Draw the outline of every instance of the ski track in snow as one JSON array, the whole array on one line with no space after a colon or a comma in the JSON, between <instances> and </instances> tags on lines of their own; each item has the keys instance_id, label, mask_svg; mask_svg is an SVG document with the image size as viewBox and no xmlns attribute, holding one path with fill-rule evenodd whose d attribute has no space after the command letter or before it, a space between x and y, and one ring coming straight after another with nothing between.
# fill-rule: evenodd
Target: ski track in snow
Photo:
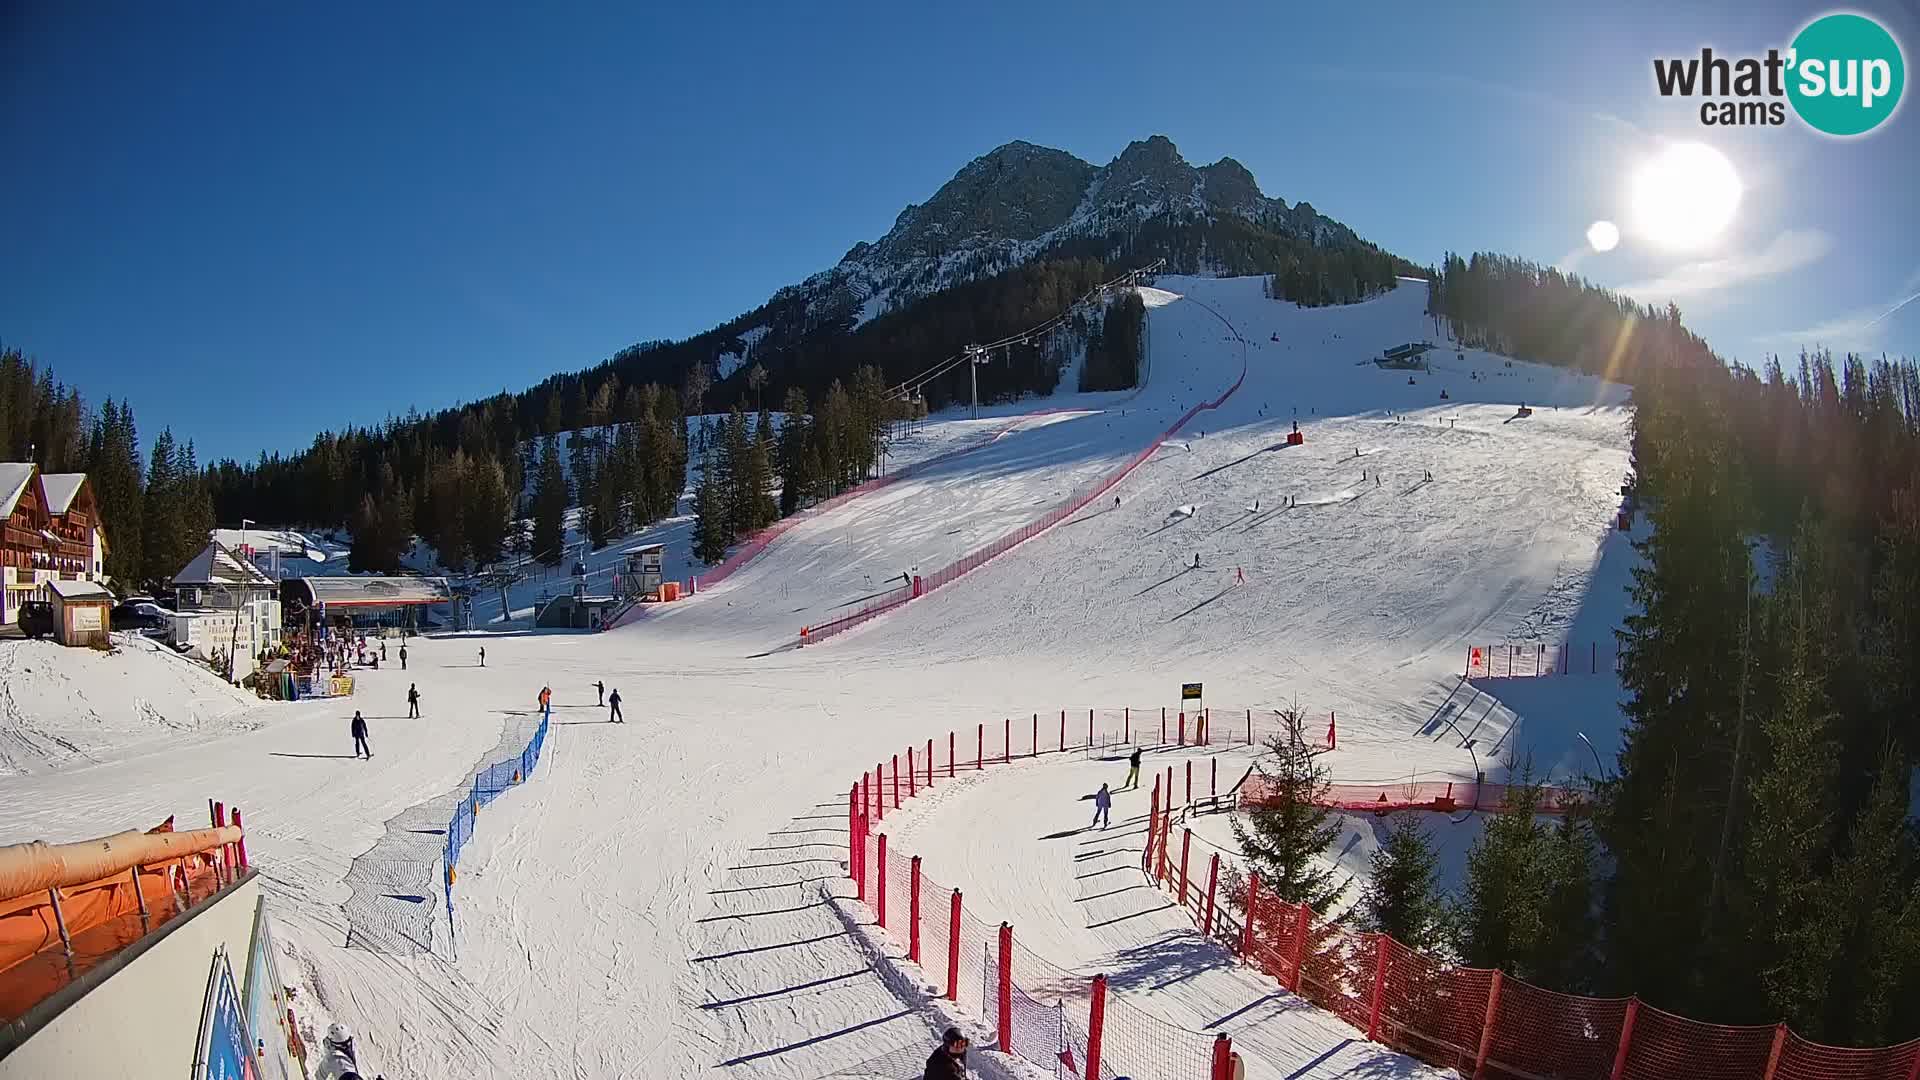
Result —
<instances>
[{"instance_id":1,"label":"ski track in snow","mask_svg":"<svg viewBox=\"0 0 1920 1080\"><path fill-rule=\"evenodd\" d=\"M845 784L899 750L983 723L1040 709L1170 702L1180 682L1205 680L1210 701L1340 711L1336 779L1471 776L1475 763L1449 721L1528 752L1549 775L1588 761L1576 729L1607 751L1617 744L1616 684L1602 676L1460 687L1461 648L1471 642L1600 638L1619 618L1631 551L1609 525L1628 457L1625 389L1472 351L1415 381L1355 361L1432 332L1417 285L1353 307L1305 310L1263 298L1258 279L1165 279L1147 293L1153 354L1148 385L1130 394L1064 396L916 426L894 465L978 445L798 525L717 588L605 634L489 634L483 670L472 637L414 639L411 670L361 671L355 699L181 711L173 704L206 688L141 689L157 714L28 698L8 673L0 752L32 774L0 778L0 842L77 839L177 815L196 825L209 797L242 807L285 948L323 1011L361 1029L372 1065L392 1079L499 1074L544 1078L719 1075L805 1079L868 1068L914 1072L930 1043L927 1022L888 992L832 911L807 905L804 889L844 882ZM1123 996L1190 1029L1224 1022L1255 1076L1414 1075L1413 1065L1221 961L1152 890L1097 891L1071 867L1086 837L1039 838L1086 823L1080 792L1124 773L1111 762L1057 761L938 788L898 825L933 877L966 888L971 910L1013 922L1022 942L1056 963L1128 976ZM389 820L455 790L544 683L556 689L554 725L537 772L481 811L453 893L457 948L405 956L347 947L350 864L376 846ZM1068 501L1240 377L1242 346L1220 330L1223 316L1246 338L1246 383L1219 409L1203 413L1100 502L946 588L814 648L781 647L885 578L934 569ZM689 577L688 519L675 519L593 555L589 573L604 578L635 543L668 542L668 575ZM1128 792L1093 863L1122 880L1146 795ZM356 707L370 716L374 760L351 761L347 721ZM593 702L596 678L621 691L629 723L612 726ZM1013 415L1045 406L1073 408L992 439ZM399 719L412 681L422 690L423 719ZM1367 836L1353 832L1341 865L1364 865ZM529 605L542 582L517 586L509 606ZM1184 504L1195 516L1162 530L1168 511ZM126 717L91 734L94 714ZM1284 445L1296 416L1306 444ZM58 736L87 755L47 749Z\"/></svg>"}]
</instances>

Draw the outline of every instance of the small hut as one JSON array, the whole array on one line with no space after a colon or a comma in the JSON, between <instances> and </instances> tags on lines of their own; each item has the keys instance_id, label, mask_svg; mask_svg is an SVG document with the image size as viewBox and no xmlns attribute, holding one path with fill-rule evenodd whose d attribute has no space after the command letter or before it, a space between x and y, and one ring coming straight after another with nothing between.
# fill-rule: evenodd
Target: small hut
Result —
<instances>
[{"instance_id":1,"label":"small hut","mask_svg":"<svg viewBox=\"0 0 1920 1080\"><path fill-rule=\"evenodd\" d=\"M54 615L56 641L65 646L107 648L109 644L110 609L113 603L112 593L95 581L54 579L46 582Z\"/></svg>"}]
</instances>

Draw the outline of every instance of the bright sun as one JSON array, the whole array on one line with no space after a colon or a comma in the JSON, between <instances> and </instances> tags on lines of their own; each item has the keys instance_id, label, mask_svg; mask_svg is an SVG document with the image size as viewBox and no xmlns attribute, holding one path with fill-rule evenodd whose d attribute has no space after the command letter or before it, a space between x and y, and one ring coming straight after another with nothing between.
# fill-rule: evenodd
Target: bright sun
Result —
<instances>
[{"instance_id":1,"label":"bright sun","mask_svg":"<svg viewBox=\"0 0 1920 1080\"><path fill-rule=\"evenodd\" d=\"M1700 247L1724 230L1736 213L1744 188L1730 160L1716 149L1696 141L1670 144L1638 168L1632 177L1631 202L1639 232L1659 246L1680 250Z\"/></svg>"}]
</instances>

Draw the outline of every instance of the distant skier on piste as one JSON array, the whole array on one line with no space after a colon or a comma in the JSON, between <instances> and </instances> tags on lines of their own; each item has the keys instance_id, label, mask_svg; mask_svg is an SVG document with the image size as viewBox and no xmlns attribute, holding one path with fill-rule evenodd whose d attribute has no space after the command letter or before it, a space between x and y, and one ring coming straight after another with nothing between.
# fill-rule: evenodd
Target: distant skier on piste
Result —
<instances>
[{"instance_id":1,"label":"distant skier on piste","mask_svg":"<svg viewBox=\"0 0 1920 1080\"><path fill-rule=\"evenodd\" d=\"M407 700L409 708L409 719L421 717L419 706L420 695L416 684L411 684L407 693Z\"/></svg>"},{"instance_id":2,"label":"distant skier on piste","mask_svg":"<svg viewBox=\"0 0 1920 1080\"><path fill-rule=\"evenodd\" d=\"M1092 825L1098 825L1104 828L1110 824L1111 794L1107 784L1103 783L1094 796L1095 812Z\"/></svg>"},{"instance_id":3,"label":"distant skier on piste","mask_svg":"<svg viewBox=\"0 0 1920 1080\"><path fill-rule=\"evenodd\" d=\"M605 685L603 680L597 680L594 685L597 693L597 705L605 705Z\"/></svg>"},{"instance_id":4,"label":"distant skier on piste","mask_svg":"<svg viewBox=\"0 0 1920 1080\"><path fill-rule=\"evenodd\" d=\"M606 701L610 708L610 722L624 724L624 719L621 709L621 697L617 687Z\"/></svg>"},{"instance_id":5,"label":"distant skier on piste","mask_svg":"<svg viewBox=\"0 0 1920 1080\"><path fill-rule=\"evenodd\" d=\"M1126 780L1122 789L1137 789L1139 785L1139 772L1141 765L1142 751L1137 745L1132 751L1129 757L1129 768Z\"/></svg>"},{"instance_id":6,"label":"distant skier on piste","mask_svg":"<svg viewBox=\"0 0 1920 1080\"><path fill-rule=\"evenodd\" d=\"M350 732L355 744L355 751L353 756L357 758L364 752L365 758L370 760L371 756L370 745L368 741L368 727L360 711L356 710L351 721Z\"/></svg>"}]
</instances>

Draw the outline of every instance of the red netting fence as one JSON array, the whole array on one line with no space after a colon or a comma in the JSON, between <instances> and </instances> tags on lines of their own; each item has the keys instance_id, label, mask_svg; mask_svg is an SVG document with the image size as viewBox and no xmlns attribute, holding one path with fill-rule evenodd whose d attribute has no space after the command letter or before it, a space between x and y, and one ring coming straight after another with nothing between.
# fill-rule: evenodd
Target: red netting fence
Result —
<instances>
[{"instance_id":1,"label":"red netting fence","mask_svg":"<svg viewBox=\"0 0 1920 1080\"><path fill-rule=\"evenodd\" d=\"M1618 643L1611 641L1554 643L1531 642L1470 645L1466 646L1465 677L1469 679L1493 679L1605 674L1617 671L1620 661Z\"/></svg>"}]
</instances>

